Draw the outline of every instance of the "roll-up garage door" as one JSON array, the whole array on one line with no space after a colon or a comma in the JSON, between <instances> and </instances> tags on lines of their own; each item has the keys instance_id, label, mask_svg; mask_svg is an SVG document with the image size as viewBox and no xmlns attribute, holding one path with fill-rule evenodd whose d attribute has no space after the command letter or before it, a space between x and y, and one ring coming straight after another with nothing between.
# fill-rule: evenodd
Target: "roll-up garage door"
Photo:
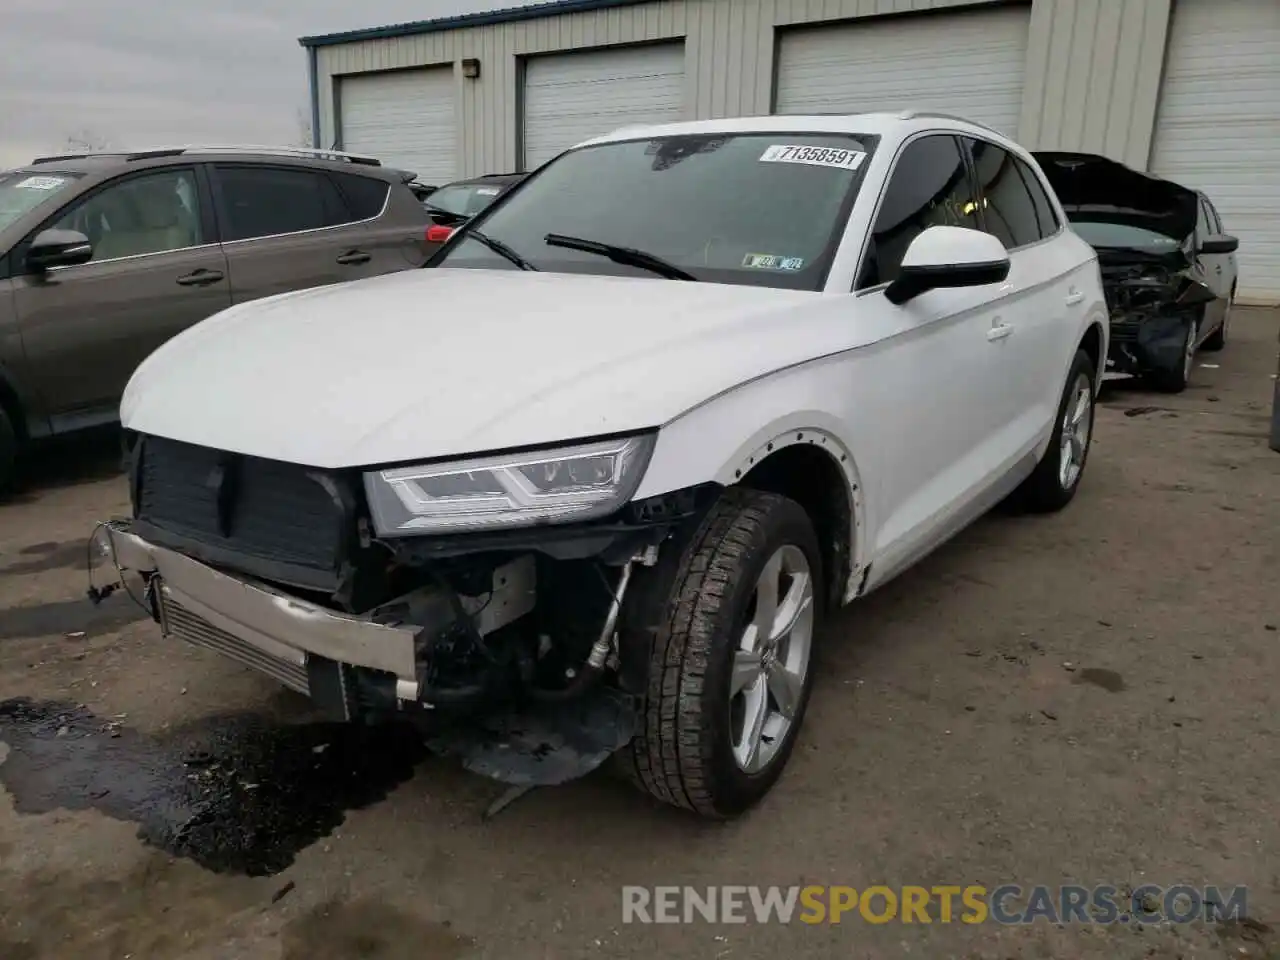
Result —
<instances>
[{"instance_id":1,"label":"roll-up garage door","mask_svg":"<svg viewBox=\"0 0 1280 960\"><path fill-rule=\"evenodd\" d=\"M577 143L630 124L674 122L683 118L684 84L684 49L683 42L627 48L605 49L532 57L526 63L524 93L524 168L531 170Z\"/></svg>"},{"instance_id":2,"label":"roll-up garage door","mask_svg":"<svg viewBox=\"0 0 1280 960\"><path fill-rule=\"evenodd\" d=\"M452 67L429 68L342 77L339 83L340 130L343 150L376 156L386 165L414 171L422 182L441 184L456 178L457 118Z\"/></svg>"},{"instance_id":3,"label":"roll-up garage door","mask_svg":"<svg viewBox=\"0 0 1280 960\"><path fill-rule=\"evenodd\" d=\"M1238 295L1244 300L1280 301L1280 0L1178 0L1175 6L1154 133L1151 168L1156 174L1205 192L1219 212L1225 232L1240 237Z\"/></svg>"},{"instance_id":4,"label":"roll-up garage door","mask_svg":"<svg viewBox=\"0 0 1280 960\"><path fill-rule=\"evenodd\" d=\"M776 112L784 114L891 111L910 109L932 109L964 116L1016 137L1023 92L1030 9L1021 6L986 10L928 14L790 30L782 34L778 64Z\"/></svg>"}]
</instances>

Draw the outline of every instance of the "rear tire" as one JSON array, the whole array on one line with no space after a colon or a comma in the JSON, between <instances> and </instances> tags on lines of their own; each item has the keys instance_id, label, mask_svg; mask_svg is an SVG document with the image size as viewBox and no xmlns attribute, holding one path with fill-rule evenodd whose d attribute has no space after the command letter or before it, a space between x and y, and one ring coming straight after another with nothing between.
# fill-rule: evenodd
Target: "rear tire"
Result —
<instances>
[{"instance_id":1,"label":"rear tire","mask_svg":"<svg viewBox=\"0 0 1280 960\"><path fill-rule=\"evenodd\" d=\"M712 819L728 819L749 809L771 789L786 765L802 723L813 681L812 658L814 635L821 616L821 556L811 522L801 506L780 495L730 487L712 507L678 558L670 586L644 601L657 606L640 615L655 626L643 726L623 760L629 777L643 790L662 801ZM765 583L773 582L775 602L770 603Z\"/></svg>"},{"instance_id":2,"label":"rear tire","mask_svg":"<svg viewBox=\"0 0 1280 960\"><path fill-rule=\"evenodd\" d=\"M1078 349L1067 377L1048 448L1033 472L1023 483L1018 492L1022 505L1033 512L1046 513L1060 511L1074 498L1083 476L1093 435L1098 374L1089 353Z\"/></svg>"}]
</instances>

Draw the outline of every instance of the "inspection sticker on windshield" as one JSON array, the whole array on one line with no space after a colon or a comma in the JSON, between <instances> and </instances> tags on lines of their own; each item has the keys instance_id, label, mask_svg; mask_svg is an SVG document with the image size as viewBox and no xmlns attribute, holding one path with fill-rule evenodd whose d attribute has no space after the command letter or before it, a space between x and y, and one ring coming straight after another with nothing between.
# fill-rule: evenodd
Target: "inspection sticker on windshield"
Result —
<instances>
[{"instance_id":1,"label":"inspection sticker on windshield","mask_svg":"<svg viewBox=\"0 0 1280 960\"><path fill-rule=\"evenodd\" d=\"M21 188L39 190L51 190L56 189L66 182L66 178L47 176L31 176L13 185L17 188Z\"/></svg>"},{"instance_id":2,"label":"inspection sticker on windshield","mask_svg":"<svg viewBox=\"0 0 1280 960\"><path fill-rule=\"evenodd\" d=\"M495 196L500 192L499 188L491 187L481 187L476 190L477 195L486 196Z\"/></svg>"},{"instance_id":3,"label":"inspection sticker on windshield","mask_svg":"<svg viewBox=\"0 0 1280 960\"><path fill-rule=\"evenodd\" d=\"M744 256L742 264L743 268L780 270L793 272L801 270L805 262L803 258L749 253Z\"/></svg>"},{"instance_id":4,"label":"inspection sticker on windshield","mask_svg":"<svg viewBox=\"0 0 1280 960\"><path fill-rule=\"evenodd\" d=\"M768 147L760 158L760 162L789 163L833 167L851 170L857 170L866 157L866 153L858 150L837 148L776 144Z\"/></svg>"}]
</instances>

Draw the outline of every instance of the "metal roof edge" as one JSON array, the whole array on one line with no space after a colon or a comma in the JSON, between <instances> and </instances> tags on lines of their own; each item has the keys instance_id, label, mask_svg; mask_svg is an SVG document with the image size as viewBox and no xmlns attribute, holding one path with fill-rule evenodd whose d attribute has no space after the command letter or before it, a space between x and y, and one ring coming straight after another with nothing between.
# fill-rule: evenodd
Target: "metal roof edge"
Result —
<instances>
[{"instance_id":1,"label":"metal roof edge","mask_svg":"<svg viewBox=\"0 0 1280 960\"><path fill-rule=\"evenodd\" d=\"M366 40L394 38L467 27L491 25L537 19L549 16L636 5L653 0L550 0L526 6L506 8L348 31L301 37L298 41L301 46L309 48L342 44Z\"/></svg>"}]
</instances>

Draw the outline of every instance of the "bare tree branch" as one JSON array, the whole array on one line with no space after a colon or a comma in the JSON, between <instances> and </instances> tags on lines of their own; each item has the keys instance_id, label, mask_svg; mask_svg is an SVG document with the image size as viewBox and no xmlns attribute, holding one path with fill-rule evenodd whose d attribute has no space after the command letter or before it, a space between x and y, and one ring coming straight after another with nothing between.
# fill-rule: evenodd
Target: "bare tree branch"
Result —
<instances>
[{"instance_id":1,"label":"bare tree branch","mask_svg":"<svg viewBox=\"0 0 1280 960\"><path fill-rule=\"evenodd\" d=\"M112 149L109 139L89 129L83 129L67 136L64 145L65 149L70 152L98 152Z\"/></svg>"}]
</instances>

